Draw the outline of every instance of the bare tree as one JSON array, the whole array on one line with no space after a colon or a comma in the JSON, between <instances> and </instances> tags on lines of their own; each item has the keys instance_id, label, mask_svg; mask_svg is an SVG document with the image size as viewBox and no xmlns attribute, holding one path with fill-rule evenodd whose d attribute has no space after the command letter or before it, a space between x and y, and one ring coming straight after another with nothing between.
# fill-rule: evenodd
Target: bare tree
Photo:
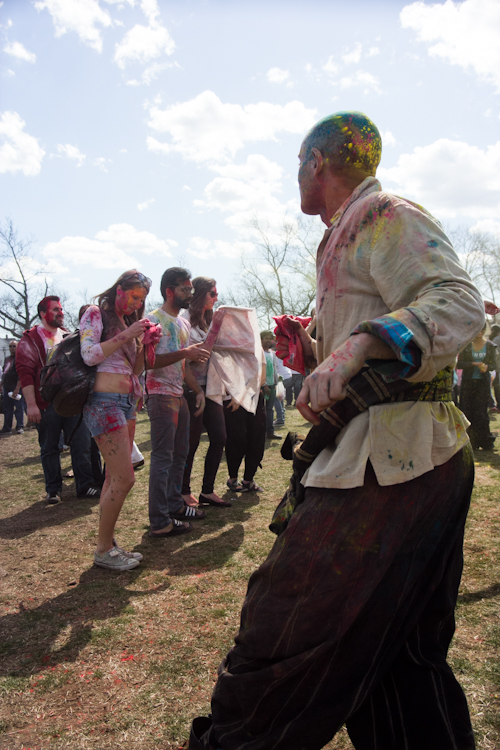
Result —
<instances>
[{"instance_id":1,"label":"bare tree","mask_svg":"<svg viewBox=\"0 0 500 750\"><path fill-rule=\"evenodd\" d=\"M20 239L11 219L8 219L0 227L0 328L17 337L26 329L31 327L37 315L36 308L38 301L48 294L48 283L43 270L32 257L31 252L32 238Z\"/></svg>"},{"instance_id":2,"label":"bare tree","mask_svg":"<svg viewBox=\"0 0 500 750\"><path fill-rule=\"evenodd\" d=\"M495 303L500 299L500 240L491 234L484 232L471 232L465 227L460 227L448 232L456 251L469 275L485 298Z\"/></svg>"},{"instance_id":3,"label":"bare tree","mask_svg":"<svg viewBox=\"0 0 500 750\"><path fill-rule=\"evenodd\" d=\"M240 281L230 293L224 296L224 303L256 308L259 319L264 326L270 327L272 316L284 314L303 315L308 314L315 298L316 289L315 262L316 249L320 238L320 230L314 220L285 220L278 232L271 231L269 226L263 227L256 218L251 224L251 229L255 237L255 252L251 257L241 256Z\"/></svg>"}]
</instances>

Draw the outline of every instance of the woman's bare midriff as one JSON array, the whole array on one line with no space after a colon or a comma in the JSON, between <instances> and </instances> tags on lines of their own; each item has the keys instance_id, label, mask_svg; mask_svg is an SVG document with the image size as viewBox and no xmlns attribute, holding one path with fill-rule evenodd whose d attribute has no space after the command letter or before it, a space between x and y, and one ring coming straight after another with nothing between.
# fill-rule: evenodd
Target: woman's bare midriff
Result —
<instances>
[{"instance_id":1,"label":"woman's bare midriff","mask_svg":"<svg viewBox=\"0 0 500 750\"><path fill-rule=\"evenodd\" d=\"M126 374L117 373L97 372L93 392L117 393L124 394L130 393L132 388L131 377Z\"/></svg>"}]
</instances>

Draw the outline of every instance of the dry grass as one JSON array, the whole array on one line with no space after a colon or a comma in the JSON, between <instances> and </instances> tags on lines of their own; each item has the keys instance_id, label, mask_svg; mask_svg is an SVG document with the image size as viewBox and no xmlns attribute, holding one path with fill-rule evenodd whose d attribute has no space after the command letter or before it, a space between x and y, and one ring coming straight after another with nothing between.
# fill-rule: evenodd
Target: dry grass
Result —
<instances>
[{"instance_id":1,"label":"dry grass","mask_svg":"<svg viewBox=\"0 0 500 750\"><path fill-rule=\"evenodd\" d=\"M62 504L46 508L43 502L43 481L35 432L1 439L1 471L0 634L0 749L8 750L140 748L144 750L168 750L186 738L191 717L206 713L218 664L232 643L249 574L266 554L275 539L266 527L288 478L289 466L279 458L279 443L271 444L257 479L268 490L262 494L242 495L228 511L208 508L206 520L196 525L193 533L175 540L150 540L147 536L147 469L137 473L136 486L124 505L117 532L119 543L144 553L144 562L133 572L114 574L91 565L97 522L97 503L75 499L73 482L66 479ZM486 452L478 463L478 478L466 538L466 566L458 609L458 629L450 656L466 691L480 750L500 747L498 646L500 641L499 484L500 457ZM149 448L147 416L139 415L137 440L147 460ZM327 746L332 750L353 750L344 730ZM195 464L193 486L200 487L204 441ZM297 411L287 411L288 425L302 425ZM223 463L216 489L224 494L226 474ZM69 468L69 456L63 455L63 468Z\"/></svg>"}]
</instances>

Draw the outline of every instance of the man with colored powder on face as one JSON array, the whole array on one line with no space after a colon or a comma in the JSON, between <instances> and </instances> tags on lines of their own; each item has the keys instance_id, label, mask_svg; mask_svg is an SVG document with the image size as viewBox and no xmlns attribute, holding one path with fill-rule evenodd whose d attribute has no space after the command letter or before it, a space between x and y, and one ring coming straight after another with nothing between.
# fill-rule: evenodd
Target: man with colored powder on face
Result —
<instances>
[{"instance_id":1,"label":"man with colored powder on face","mask_svg":"<svg viewBox=\"0 0 500 750\"><path fill-rule=\"evenodd\" d=\"M307 420L319 425L321 412L345 398L349 383L367 364L389 383L405 379L410 396L362 409L341 431L336 440L321 451L303 477L304 497L265 561L251 577L234 646L222 663L213 696L211 717L194 719L189 747L229 750L317 750L325 746L345 722L355 750L473 750L474 742L465 696L447 663L446 654L454 629L454 611L462 567L463 532L473 483L473 461L464 419L451 400L451 372L458 354L484 325L484 305L437 221L419 205L384 192L375 176L381 153L381 138L375 125L361 112L340 112L321 121L307 134L300 150L299 183L303 213L320 216L327 227L317 255L317 325L315 342L298 326L306 361L317 368L305 381L296 405ZM287 339L278 337L278 357L288 354Z\"/></svg>"},{"instance_id":2,"label":"man with colored powder on face","mask_svg":"<svg viewBox=\"0 0 500 750\"><path fill-rule=\"evenodd\" d=\"M159 287L165 303L160 308L148 314L147 318L156 324L160 323L162 327L162 336L156 350L156 357L153 370L147 370L148 411L151 424L151 453L149 494L150 538L168 538L189 532L192 528L190 522L204 518L204 511L185 504L181 493L183 475L189 448L189 431L190 417L187 402L183 393L183 382L196 393L196 405L200 414L204 407L204 395L189 367L188 361L203 362L209 358L199 343L188 346L190 333L190 323L178 314L189 307L193 290L190 273L186 269L176 267L165 270Z\"/></svg>"},{"instance_id":3,"label":"man with colored powder on face","mask_svg":"<svg viewBox=\"0 0 500 750\"><path fill-rule=\"evenodd\" d=\"M52 295L44 298L39 302L37 310L42 323L24 332L17 349L16 366L24 396L27 404L27 415L29 420L36 425L41 452L41 459L45 480L47 505L57 505L61 499L62 481L59 442L61 431L71 437L70 445L72 466L75 478L77 496L81 498L99 498L100 490L94 483L91 462L91 435L83 421L76 430L80 416L64 417L57 414L52 403L45 402L40 393L40 372L46 361L48 351L62 340L65 329L63 328L64 314L59 297Z\"/></svg>"}]
</instances>

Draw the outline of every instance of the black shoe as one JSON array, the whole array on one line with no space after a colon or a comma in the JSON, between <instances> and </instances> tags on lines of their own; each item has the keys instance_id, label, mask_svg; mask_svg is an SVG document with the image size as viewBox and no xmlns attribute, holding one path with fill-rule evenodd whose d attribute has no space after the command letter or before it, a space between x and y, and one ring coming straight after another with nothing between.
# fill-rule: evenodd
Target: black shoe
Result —
<instances>
[{"instance_id":1,"label":"black shoe","mask_svg":"<svg viewBox=\"0 0 500 750\"><path fill-rule=\"evenodd\" d=\"M283 436L280 435L275 433L271 433L273 434L268 434L266 435L267 439L275 439L279 440L283 439Z\"/></svg>"},{"instance_id":2,"label":"black shoe","mask_svg":"<svg viewBox=\"0 0 500 750\"><path fill-rule=\"evenodd\" d=\"M59 494L58 493L54 491L54 492L47 493L46 500L46 504L49 505L55 505L61 502L61 498Z\"/></svg>"},{"instance_id":3,"label":"black shoe","mask_svg":"<svg viewBox=\"0 0 500 750\"><path fill-rule=\"evenodd\" d=\"M1 430L0 428L0 436L12 435L12 431L10 430L6 430L2 428Z\"/></svg>"},{"instance_id":4,"label":"black shoe","mask_svg":"<svg viewBox=\"0 0 500 750\"><path fill-rule=\"evenodd\" d=\"M93 486L91 486L82 492L76 494L79 499L86 498L95 499L100 498L101 492L100 488Z\"/></svg>"}]
</instances>

